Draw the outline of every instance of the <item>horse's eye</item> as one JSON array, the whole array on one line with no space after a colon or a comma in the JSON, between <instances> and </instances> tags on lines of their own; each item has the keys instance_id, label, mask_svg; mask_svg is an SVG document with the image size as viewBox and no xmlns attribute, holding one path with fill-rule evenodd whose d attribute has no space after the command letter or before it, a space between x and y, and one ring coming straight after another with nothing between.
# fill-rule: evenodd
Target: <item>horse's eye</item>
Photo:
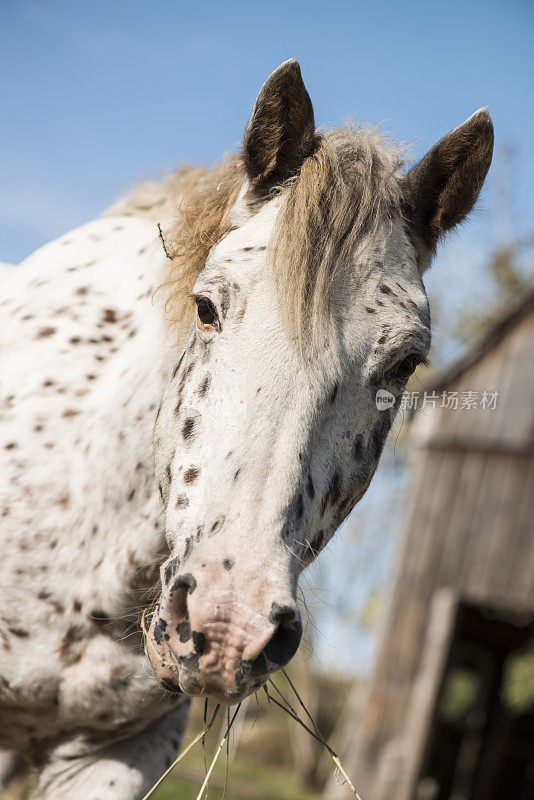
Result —
<instances>
[{"instance_id":1,"label":"horse's eye","mask_svg":"<svg viewBox=\"0 0 534 800\"><path fill-rule=\"evenodd\" d=\"M212 302L204 297L198 297L196 299L198 319L202 325L213 326L218 326L218 318L216 310Z\"/></svg>"},{"instance_id":2,"label":"horse's eye","mask_svg":"<svg viewBox=\"0 0 534 800\"><path fill-rule=\"evenodd\" d=\"M401 385L407 382L407 381L413 373L418 365L424 362L424 359L418 354L412 353L397 363L389 370L385 374L385 379L387 383L395 385Z\"/></svg>"}]
</instances>

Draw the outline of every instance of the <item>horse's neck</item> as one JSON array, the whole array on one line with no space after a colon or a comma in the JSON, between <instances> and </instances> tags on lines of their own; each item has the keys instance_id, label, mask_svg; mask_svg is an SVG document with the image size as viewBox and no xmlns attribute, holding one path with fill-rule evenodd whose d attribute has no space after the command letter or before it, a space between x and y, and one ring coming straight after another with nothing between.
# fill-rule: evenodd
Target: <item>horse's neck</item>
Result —
<instances>
[{"instance_id":1,"label":"horse's neck","mask_svg":"<svg viewBox=\"0 0 534 800\"><path fill-rule=\"evenodd\" d=\"M134 603L135 590L157 581L157 564L165 552L161 509L153 477L152 428L164 387L178 355L166 332L161 313L152 302L163 258L155 224L132 217L106 217L70 233L34 254L21 268L15 279L27 287L23 292L28 320L5 352L17 347L17 341L37 340L35 348L21 349L21 361L8 377L13 385L15 424L23 433L31 419L43 433L28 445L25 475L14 474L15 486L31 479L32 496L9 496L12 537L27 537L33 550L36 546L50 576L57 576L63 594L90 602L107 613Z\"/></svg>"},{"instance_id":2,"label":"horse's neck","mask_svg":"<svg viewBox=\"0 0 534 800\"><path fill-rule=\"evenodd\" d=\"M75 533L78 539L95 541L91 546L93 568L100 572L98 584L105 606L106 592L113 605L120 604L117 593L130 592L132 582L140 586L158 580L157 565L165 553L164 529L159 498L153 475L152 433L154 418L169 374L169 358L166 352L155 352L150 342L139 339L139 350L125 352L115 375L110 374L102 396L102 402L84 436L84 444L78 454L79 474L85 478L77 483L77 505L84 515L84 525Z\"/></svg>"},{"instance_id":3,"label":"horse's neck","mask_svg":"<svg viewBox=\"0 0 534 800\"><path fill-rule=\"evenodd\" d=\"M97 584L102 608L112 610L133 602L132 593L143 594L147 586L155 584L158 578L158 564L166 554L163 516L153 474L152 434L154 421L164 389L173 365L177 359L176 348L168 337L162 317L151 301L155 280L153 265L148 258L147 264L135 275L137 298L144 295L141 306L132 309L134 336L124 341L118 352L108 366L105 377L98 389L98 400L77 456L79 474L85 478L77 483L77 507L83 510L84 525L75 533L78 540L94 540L91 546L93 568L99 572ZM157 240L154 246L157 261L160 251ZM121 308L118 313L128 313L127 308Z\"/></svg>"}]
</instances>

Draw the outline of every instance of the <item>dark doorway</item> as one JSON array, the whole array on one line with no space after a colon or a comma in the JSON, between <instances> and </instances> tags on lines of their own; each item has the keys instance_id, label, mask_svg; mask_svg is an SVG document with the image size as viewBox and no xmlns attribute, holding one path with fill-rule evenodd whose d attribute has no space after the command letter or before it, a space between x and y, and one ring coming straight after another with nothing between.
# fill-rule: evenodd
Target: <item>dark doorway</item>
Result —
<instances>
[{"instance_id":1,"label":"dark doorway","mask_svg":"<svg viewBox=\"0 0 534 800\"><path fill-rule=\"evenodd\" d=\"M534 800L534 612L510 612L461 603L458 609L450 651L434 713L426 756L416 791L416 800Z\"/></svg>"}]
</instances>

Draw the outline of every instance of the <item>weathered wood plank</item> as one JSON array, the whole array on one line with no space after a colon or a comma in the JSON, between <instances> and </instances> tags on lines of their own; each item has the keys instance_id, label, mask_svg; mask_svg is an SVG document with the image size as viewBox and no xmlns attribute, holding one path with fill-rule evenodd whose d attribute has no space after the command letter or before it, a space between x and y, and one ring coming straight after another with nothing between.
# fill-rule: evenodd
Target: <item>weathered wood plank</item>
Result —
<instances>
[{"instance_id":1,"label":"weathered wood plank","mask_svg":"<svg viewBox=\"0 0 534 800\"><path fill-rule=\"evenodd\" d=\"M433 659L423 648L432 599L439 591L496 607L534 608L534 291L528 305L492 339L486 351L481 350L439 386L447 391L500 392L496 410L440 409L421 411L413 429L420 446L415 466L410 509L407 514L391 600L370 690L358 730L353 764L365 777L366 800L400 800L409 775L417 774L418 758L410 757L406 783L398 784L391 780L390 770L400 768L399 736L413 752L421 753L422 706L410 698L418 673L418 697L426 696L425 707L429 710L429 683L420 677Z\"/></svg>"}]
</instances>

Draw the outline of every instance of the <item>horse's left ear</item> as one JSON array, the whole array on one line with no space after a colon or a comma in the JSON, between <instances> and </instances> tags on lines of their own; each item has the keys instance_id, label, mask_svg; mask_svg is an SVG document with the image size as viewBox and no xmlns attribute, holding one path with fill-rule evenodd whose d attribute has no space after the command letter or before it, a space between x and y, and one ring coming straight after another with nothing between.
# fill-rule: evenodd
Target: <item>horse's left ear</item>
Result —
<instances>
[{"instance_id":1,"label":"horse's left ear","mask_svg":"<svg viewBox=\"0 0 534 800\"><path fill-rule=\"evenodd\" d=\"M243 159L248 177L254 189L266 190L294 175L298 172L305 158L313 152L316 140L313 106L301 76L300 66L296 60L288 60L276 69L267 80L260 91L244 136L243 147Z\"/></svg>"},{"instance_id":2,"label":"horse's left ear","mask_svg":"<svg viewBox=\"0 0 534 800\"><path fill-rule=\"evenodd\" d=\"M407 216L428 248L434 252L439 237L462 221L474 206L491 163L494 137L492 120L486 109L480 109L459 126L442 138L402 180Z\"/></svg>"}]
</instances>

